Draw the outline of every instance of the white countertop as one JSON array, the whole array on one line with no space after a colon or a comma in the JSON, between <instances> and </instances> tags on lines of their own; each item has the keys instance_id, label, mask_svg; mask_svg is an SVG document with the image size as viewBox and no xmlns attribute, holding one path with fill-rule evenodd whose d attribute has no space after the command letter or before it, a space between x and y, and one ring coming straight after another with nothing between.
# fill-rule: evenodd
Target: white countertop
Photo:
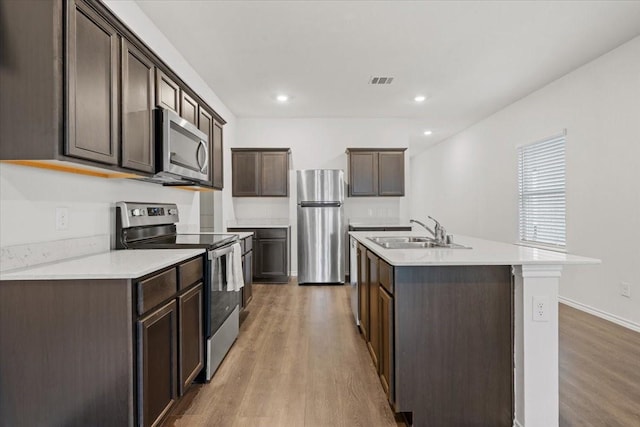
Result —
<instances>
[{"instance_id":1,"label":"white countertop","mask_svg":"<svg viewBox=\"0 0 640 427\"><path fill-rule=\"evenodd\" d=\"M251 232L242 232L232 231L229 231L225 232L199 232L199 234L223 235L236 234L240 240L244 239L253 235L255 233Z\"/></svg>"},{"instance_id":2,"label":"white countertop","mask_svg":"<svg viewBox=\"0 0 640 427\"><path fill-rule=\"evenodd\" d=\"M134 279L175 264L203 253L204 249L153 249L149 250L117 250L35 266L23 269L0 273L0 280L43 280L84 279Z\"/></svg>"},{"instance_id":3,"label":"white countertop","mask_svg":"<svg viewBox=\"0 0 640 427\"><path fill-rule=\"evenodd\" d=\"M389 231L387 232L349 232L350 235L390 264L395 266L448 265L530 265L599 264L601 260L547 250L481 239L466 236L454 235L454 242L466 246L470 245L471 249L430 248L420 249L386 249L371 241L366 237L383 236L425 236L423 231L405 232Z\"/></svg>"},{"instance_id":4,"label":"white countertop","mask_svg":"<svg viewBox=\"0 0 640 427\"><path fill-rule=\"evenodd\" d=\"M245 219L237 219L233 221L229 221L227 224L227 228L287 228L291 225L289 219L285 218L249 218Z\"/></svg>"}]
</instances>

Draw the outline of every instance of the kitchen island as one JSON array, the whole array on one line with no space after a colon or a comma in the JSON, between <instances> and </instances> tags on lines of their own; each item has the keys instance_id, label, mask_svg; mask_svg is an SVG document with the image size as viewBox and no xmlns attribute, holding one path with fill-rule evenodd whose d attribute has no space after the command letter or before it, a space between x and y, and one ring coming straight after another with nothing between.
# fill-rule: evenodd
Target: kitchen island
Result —
<instances>
[{"instance_id":1,"label":"kitchen island","mask_svg":"<svg viewBox=\"0 0 640 427\"><path fill-rule=\"evenodd\" d=\"M424 232L413 232L350 232L357 245L356 265L350 267L357 272L359 318L360 328L392 407L397 412L405 414L414 427L433 425L461 426L474 425L544 427L557 426L559 421L558 384L558 286L563 264L596 264L598 260L552 251L456 235L455 242L471 248L386 249L368 238L376 236L425 236Z\"/></svg>"}]
</instances>

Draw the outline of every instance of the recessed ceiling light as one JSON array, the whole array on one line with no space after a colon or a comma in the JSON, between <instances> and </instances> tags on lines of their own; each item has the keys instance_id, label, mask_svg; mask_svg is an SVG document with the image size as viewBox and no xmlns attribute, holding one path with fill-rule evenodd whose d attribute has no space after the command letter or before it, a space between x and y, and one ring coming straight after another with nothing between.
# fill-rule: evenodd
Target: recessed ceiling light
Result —
<instances>
[{"instance_id":1,"label":"recessed ceiling light","mask_svg":"<svg viewBox=\"0 0 640 427\"><path fill-rule=\"evenodd\" d=\"M425 136L428 136L432 134L432 131L430 130L426 130L423 132Z\"/></svg>"},{"instance_id":2,"label":"recessed ceiling light","mask_svg":"<svg viewBox=\"0 0 640 427\"><path fill-rule=\"evenodd\" d=\"M284 94L279 94L281 95L277 95L276 100L280 102L284 102L288 101L289 97L288 96Z\"/></svg>"},{"instance_id":3,"label":"recessed ceiling light","mask_svg":"<svg viewBox=\"0 0 640 427\"><path fill-rule=\"evenodd\" d=\"M426 100L426 96L420 95L418 95L414 97L414 101L417 102L424 102Z\"/></svg>"}]
</instances>

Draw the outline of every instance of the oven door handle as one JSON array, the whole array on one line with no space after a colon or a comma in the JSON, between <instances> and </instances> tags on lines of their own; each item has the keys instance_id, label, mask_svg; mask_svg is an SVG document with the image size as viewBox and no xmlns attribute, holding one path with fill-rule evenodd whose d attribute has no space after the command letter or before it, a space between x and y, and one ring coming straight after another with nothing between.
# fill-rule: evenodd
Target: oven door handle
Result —
<instances>
[{"instance_id":1,"label":"oven door handle","mask_svg":"<svg viewBox=\"0 0 640 427\"><path fill-rule=\"evenodd\" d=\"M231 245L222 249L212 250L208 252L208 256L209 260L214 260L212 259L218 258L231 253L233 252L233 245Z\"/></svg>"}]
</instances>

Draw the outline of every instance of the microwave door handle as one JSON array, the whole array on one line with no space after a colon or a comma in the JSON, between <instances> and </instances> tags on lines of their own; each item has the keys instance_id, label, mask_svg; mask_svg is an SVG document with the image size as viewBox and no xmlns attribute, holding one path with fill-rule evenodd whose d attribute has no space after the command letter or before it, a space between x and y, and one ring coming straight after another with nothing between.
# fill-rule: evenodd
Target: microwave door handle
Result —
<instances>
[{"instance_id":1,"label":"microwave door handle","mask_svg":"<svg viewBox=\"0 0 640 427\"><path fill-rule=\"evenodd\" d=\"M209 159L209 155L206 143L200 139L198 148L196 154L196 160L198 164L199 167L200 165L200 172L205 172L203 171L207 168ZM200 148L203 148L205 153L205 160L203 165L200 164L200 157L199 159Z\"/></svg>"}]
</instances>

